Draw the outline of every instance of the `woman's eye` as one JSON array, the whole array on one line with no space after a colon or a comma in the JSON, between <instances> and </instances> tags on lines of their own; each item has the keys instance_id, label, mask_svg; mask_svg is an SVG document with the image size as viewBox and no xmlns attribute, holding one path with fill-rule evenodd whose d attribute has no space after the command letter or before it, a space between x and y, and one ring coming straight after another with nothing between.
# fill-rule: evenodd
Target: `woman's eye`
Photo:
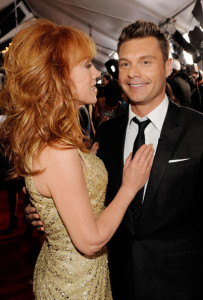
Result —
<instances>
[{"instance_id":1,"label":"woman's eye","mask_svg":"<svg viewBox=\"0 0 203 300\"><path fill-rule=\"evenodd\" d=\"M86 65L86 68L89 68L93 65L90 63Z\"/></svg>"}]
</instances>

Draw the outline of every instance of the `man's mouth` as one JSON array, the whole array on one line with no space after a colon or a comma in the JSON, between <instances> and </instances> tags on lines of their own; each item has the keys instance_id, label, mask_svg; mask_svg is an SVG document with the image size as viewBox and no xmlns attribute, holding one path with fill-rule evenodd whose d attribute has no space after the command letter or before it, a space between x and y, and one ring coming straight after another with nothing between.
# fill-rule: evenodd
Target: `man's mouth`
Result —
<instances>
[{"instance_id":1,"label":"man's mouth","mask_svg":"<svg viewBox=\"0 0 203 300\"><path fill-rule=\"evenodd\" d=\"M142 87L147 85L149 83L144 83L142 84L128 84L129 86L134 87Z\"/></svg>"}]
</instances>

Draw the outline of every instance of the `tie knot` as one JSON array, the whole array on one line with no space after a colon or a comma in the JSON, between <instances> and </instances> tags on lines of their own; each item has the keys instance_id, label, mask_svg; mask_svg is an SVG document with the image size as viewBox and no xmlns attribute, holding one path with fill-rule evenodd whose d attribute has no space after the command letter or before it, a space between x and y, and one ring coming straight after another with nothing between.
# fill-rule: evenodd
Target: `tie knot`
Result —
<instances>
[{"instance_id":1,"label":"tie knot","mask_svg":"<svg viewBox=\"0 0 203 300\"><path fill-rule=\"evenodd\" d=\"M131 120L138 124L138 133L134 142L132 156L133 157L135 153L141 146L142 145L145 143L145 137L144 133L145 129L150 122L150 120L148 119L142 122L141 122L135 117Z\"/></svg>"},{"instance_id":2,"label":"tie knot","mask_svg":"<svg viewBox=\"0 0 203 300\"><path fill-rule=\"evenodd\" d=\"M140 131L146 130L145 129L150 122L150 120L148 119L144 121L140 121L135 117L131 119L133 120L132 121L138 124L139 130Z\"/></svg>"}]
</instances>

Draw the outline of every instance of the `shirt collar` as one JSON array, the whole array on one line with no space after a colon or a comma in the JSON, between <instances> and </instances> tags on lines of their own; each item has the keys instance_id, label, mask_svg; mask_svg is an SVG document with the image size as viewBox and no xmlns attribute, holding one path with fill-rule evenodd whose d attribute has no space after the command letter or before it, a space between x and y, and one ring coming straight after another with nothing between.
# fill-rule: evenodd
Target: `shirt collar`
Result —
<instances>
[{"instance_id":1,"label":"shirt collar","mask_svg":"<svg viewBox=\"0 0 203 300\"><path fill-rule=\"evenodd\" d=\"M165 96L162 102L154 109L148 114L142 118L138 116L135 114L134 113L131 108L131 105L129 105L129 112L128 125L128 129L129 129L131 122L131 121L133 117L137 117L139 121L145 121L146 119L150 119L150 120L156 128L160 131L161 131L165 117L167 112L169 101L167 96L165 93Z\"/></svg>"}]
</instances>

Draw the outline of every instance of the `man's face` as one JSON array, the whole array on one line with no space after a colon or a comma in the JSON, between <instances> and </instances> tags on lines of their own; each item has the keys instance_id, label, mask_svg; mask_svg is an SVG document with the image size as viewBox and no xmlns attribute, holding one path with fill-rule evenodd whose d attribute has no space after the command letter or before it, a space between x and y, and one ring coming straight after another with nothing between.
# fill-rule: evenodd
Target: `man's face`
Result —
<instances>
[{"instance_id":1,"label":"man's face","mask_svg":"<svg viewBox=\"0 0 203 300\"><path fill-rule=\"evenodd\" d=\"M150 111L160 104L163 99L165 94L165 90L166 78L171 72L172 68L172 62L169 58L164 65L163 56L159 44L156 38L152 37L147 37L145 38L133 39L122 44L119 51L119 77L120 83L123 89L131 101L132 111L138 105L143 105L147 106L147 110Z\"/></svg>"},{"instance_id":2,"label":"man's face","mask_svg":"<svg viewBox=\"0 0 203 300\"><path fill-rule=\"evenodd\" d=\"M102 84L105 85L109 82L108 81L105 76L102 78Z\"/></svg>"}]
</instances>

